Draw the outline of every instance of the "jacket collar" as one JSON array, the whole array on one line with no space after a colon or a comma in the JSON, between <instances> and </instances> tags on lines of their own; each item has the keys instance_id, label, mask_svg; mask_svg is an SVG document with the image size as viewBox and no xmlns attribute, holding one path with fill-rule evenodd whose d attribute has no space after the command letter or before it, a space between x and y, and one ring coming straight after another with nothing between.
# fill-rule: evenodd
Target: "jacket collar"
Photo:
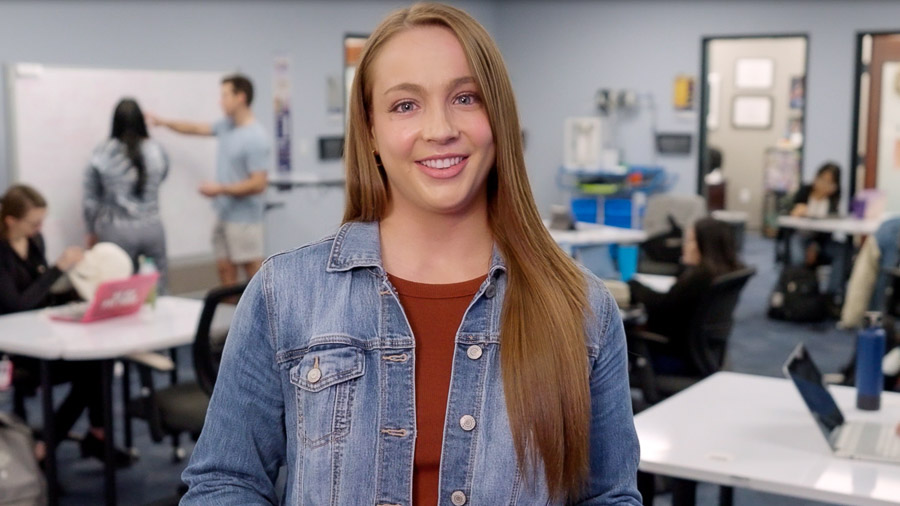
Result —
<instances>
[{"instance_id":1,"label":"jacket collar","mask_svg":"<svg viewBox=\"0 0 900 506\"><path fill-rule=\"evenodd\" d=\"M342 225L334 238L326 269L327 272L343 272L357 268L372 267L377 268L380 272L384 272L381 256L380 245L379 223L377 221L367 222L352 221ZM494 244L489 272L489 277L493 277L497 271L506 272L506 266L498 249Z\"/></svg>"}]
</instances>

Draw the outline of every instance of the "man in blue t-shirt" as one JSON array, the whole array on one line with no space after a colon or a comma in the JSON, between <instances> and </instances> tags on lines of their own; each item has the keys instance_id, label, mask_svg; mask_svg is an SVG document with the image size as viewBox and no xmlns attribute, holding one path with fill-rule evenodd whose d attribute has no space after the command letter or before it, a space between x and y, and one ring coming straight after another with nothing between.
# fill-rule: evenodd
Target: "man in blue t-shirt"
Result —
<instances>
[{"instance_id":1,"label":"man in blue t-shirt","mask_svg":"<svg viewBox=\"0 0 900 506\"><path fill-rule=\"evenodd\" d=\"M152 126L163 126L180 133L193 135L214 136L218 138L216 181L203 183L199 188L200 194L213 199L218 218L213 233L213 243L219 276L223 285L235 284L241 266L249 279L257 272L264 258L263 229L264 193L266 189L271 145L268 135L256 120L250 108L253 98L253 85L245 76L235 74L223 79L221 89L221 107L226 117L212 124L166 120L147 113L148 123Z\"/></svg>"}]
</instances>

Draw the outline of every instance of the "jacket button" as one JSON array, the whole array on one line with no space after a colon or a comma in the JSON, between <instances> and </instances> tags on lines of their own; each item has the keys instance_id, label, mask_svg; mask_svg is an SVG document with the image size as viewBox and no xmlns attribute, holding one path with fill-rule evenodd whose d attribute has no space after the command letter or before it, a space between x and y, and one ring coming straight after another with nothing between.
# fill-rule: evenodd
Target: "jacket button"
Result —
<instances>
[{"instance_id":1,"label":"jacket button","mask_svg":"<svg viewBox=\"0 0 900 506\"><path fill-rule=\"evenodd\" d=\"M472 360L476 360L481 357L483 352L481 347L477 345L470 345L467 350L467 356Z\"/></svg>"},{"instance_id":2,"label":"jacket button","mask_svg":"<svg viewBox=\"0 0 900 506\"><path fill-rule=\"evenodd\" d=\"M476 425L476 421L474 417L470 415L465 415L461 417L459 424L460 423L461 428L465 431L472 431Z\"/></svg>"},{"instance_id":3,"label":"jacket button","mask_svg":"<svg viewBox=\"0 0 900 506\"><path fill-rule=\"evenodd\" d=\"M456 506L461 506L465 504L467 500L466 495L462 491L456 490L451 495L451 502Z\"/></svg>"},{"instance_id":4,"label":"jacket button","mask_svg":"<svg viewBox=\"0 0 900 506\"><path fill-rule=\"evenodd\" d=\"M496 286L492 281L487 287L485 290L484 294L486 298L493 298L496 294Z\"/></svg>"},{"instance_id":5,"label":"jacket button","mask_svg":"<svg viewBox=\"0 0 900 506\"><path fill-rule=\"evenodd\" d=\"M307 381L310 383L316 383L320 380L322 375L321 373L321 369L317 368L313 368L308 371L307 376Z\"/></svg>"}]
</instances>

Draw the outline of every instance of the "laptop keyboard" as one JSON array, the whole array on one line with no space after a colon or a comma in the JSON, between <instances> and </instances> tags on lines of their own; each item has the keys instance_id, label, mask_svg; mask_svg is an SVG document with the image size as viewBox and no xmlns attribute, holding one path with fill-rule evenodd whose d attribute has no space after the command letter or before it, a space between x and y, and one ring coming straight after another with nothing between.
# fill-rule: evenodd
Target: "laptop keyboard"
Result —
<instances>
[{"instance_id":1,"label":"laptop keyboard","mask_svg":"<svg viewBox=\"0 0 900 506\"><path fill-rule=\"evenodd\" d=\"M852 452L864 456L875 456L883 458L896 459L900 460L900 436L897 435L893 426L874 423L853 423L845 426L842 431L841 438L845 444L840 446L852 449Z\"/></svg>"},{"instance_id":2,"label":"laptop keyboard","mask_svg":"<svg viewBox=\"0 0 900 506\"><path fill-rule=\"evenodd\" d=\"M75 320L79 320L83 318L89 307L89 302L77 302L51 308L50 311L57 316Z\"/></svg>"}]
</instances>

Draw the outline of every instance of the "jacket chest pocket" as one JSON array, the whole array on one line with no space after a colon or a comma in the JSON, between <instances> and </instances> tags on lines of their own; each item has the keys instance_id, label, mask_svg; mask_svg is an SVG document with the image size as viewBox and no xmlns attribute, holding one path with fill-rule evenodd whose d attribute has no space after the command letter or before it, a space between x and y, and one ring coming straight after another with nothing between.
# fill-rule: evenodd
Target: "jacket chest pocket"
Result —
<instances>
[{"instance_id":1,"label":"jacket chest pocket","mask_svg":"<svg viewBox=\"0 0 900 506\"><path fill-rule=\"evenodd\" d=\"M354 396L358 381L354 381L364 374L365 363L363 350L355 347L343 347L311 351L290 369L290 382L295 386L298 418L297 428L299 441L307 447L319 447L344 437L349 432Z\"/></svg>"}]
</instances>

